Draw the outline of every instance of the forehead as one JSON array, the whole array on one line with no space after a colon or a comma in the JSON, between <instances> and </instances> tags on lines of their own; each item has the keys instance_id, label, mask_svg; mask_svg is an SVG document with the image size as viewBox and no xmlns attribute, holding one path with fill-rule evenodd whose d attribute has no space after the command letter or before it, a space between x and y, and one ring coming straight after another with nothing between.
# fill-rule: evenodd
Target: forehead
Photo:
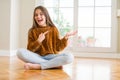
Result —
<instances>
[{"instance_id":1,"label":"forehead","mask_svg":"<svg viewBox=\"0 0 120 80\"><path fill-rule=\"evenodd\" d=\"M41 9L37 9L36 8L35 13L43 13Z\"/></svg>"}]
</instances>

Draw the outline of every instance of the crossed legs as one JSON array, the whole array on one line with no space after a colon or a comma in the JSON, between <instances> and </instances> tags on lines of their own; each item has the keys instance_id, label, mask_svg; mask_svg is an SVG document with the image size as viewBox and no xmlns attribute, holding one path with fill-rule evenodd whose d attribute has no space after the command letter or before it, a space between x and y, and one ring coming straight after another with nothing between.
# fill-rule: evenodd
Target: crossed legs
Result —
<instances>
[{"instance_id":1,"label":"crossed legs","mask_svg":"<svg viewBox=\"0 0 120 80\"><path fill-rule=\"evenodd\" d=\"M24 66L24 67L26 70L35 69L44 69L57 68L57 67L62 68L60 66L71 63L72 62L74 58L72 54L67 53L57 54L50 54L45 56L41 56L26 49L19 49L17 52L17 54L18 58L25 62L26 62Z\"/></svg>"}]
</instances>

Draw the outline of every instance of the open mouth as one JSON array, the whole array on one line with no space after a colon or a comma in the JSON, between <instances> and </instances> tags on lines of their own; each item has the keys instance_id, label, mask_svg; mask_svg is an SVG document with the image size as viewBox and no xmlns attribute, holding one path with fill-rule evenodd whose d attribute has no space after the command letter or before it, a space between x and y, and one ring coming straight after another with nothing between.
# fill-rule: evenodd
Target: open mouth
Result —
<instances>
[{"instance_id":1,"label":"open mouth","mask_svg":"<svg viewBox=\"0 0 120 80\"><path fill-rule=\"evenodd\" d=\"M42 19L36 21L41 22L44 20Z\"/></svg>"}]
</instances>

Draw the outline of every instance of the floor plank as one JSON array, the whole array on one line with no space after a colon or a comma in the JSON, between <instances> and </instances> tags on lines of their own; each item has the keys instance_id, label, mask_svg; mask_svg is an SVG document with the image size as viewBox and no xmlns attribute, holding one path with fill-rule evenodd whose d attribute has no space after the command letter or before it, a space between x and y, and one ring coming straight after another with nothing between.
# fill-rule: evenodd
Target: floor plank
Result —
<instances>
[{"instance_id":1,"label":"floor plank","mask_svg":"<svg viewBox=\"0 0 120 80\"><path fill-rule=\"evenodd\" d=\"M62 70L60 69L42 70L33 70L25 71L23 67L24 63L15 56L11 57L12 58L6 57L1 56L0 59L0 80L120 80L120 60L118 59L107 59L91 58L75 58L74 62L70 64L64 66L64 68Z\"/></svg>"}]
</instances>

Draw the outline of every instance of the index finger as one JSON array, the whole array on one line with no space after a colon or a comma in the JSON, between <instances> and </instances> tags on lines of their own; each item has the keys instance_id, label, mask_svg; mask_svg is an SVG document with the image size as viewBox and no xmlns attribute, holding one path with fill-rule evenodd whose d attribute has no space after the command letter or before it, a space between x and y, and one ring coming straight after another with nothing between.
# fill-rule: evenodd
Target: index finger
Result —
<instances>
[{"instance_id":1,"label":"index finger","mask_svg":"<svg viewBox=\"0 0 120 80\"><path fill-rule=\"evenodd\" d=\"M49 31L47 31L42 34L46 35Z\"/></svg>"}]
</instances>

